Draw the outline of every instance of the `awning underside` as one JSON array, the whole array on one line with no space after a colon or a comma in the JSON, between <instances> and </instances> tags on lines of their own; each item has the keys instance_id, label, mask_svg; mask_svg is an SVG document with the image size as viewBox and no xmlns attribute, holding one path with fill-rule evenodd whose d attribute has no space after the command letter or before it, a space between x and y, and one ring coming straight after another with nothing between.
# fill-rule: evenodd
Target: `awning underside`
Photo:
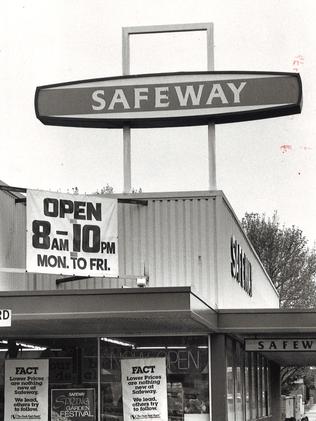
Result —
<instances>
[{"instance_id":1,"label":"awning underside","mask_svg":"<svg viewBox=\"0 0 316 421\"><path fill-rule=\"evenodd\" d=\"M1 337L72 336L80 335L91 336L105 335L110 336L135 335L150 335L163 334L167 335L208 333L216 327L217 317L214 311L195 295L191 291L188 287L181 288L138 288L111 290L42 291L29 293L4 293L0 298L0 308L7 308L12 310L12 326L8 328L0 328Z\"/></svg>"}]
</instances>

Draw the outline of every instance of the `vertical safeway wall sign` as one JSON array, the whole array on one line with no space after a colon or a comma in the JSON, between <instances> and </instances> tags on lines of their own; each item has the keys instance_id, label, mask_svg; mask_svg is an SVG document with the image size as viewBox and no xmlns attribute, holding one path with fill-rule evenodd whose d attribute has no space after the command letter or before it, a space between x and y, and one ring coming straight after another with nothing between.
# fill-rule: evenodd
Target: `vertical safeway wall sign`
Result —
<instances>
[{"instance_id":1,"label":"vertical safeway wall sign","mask_svg":"<svg viewBox=\"0 0 316 421\"><path fill-rule=\"evenodd\" d=\"M98 196L77 195L56 193L34 190L28 190L27 195L27 261L26 268L28 272L33 272L57 274L85 276L118 277L118 257L117 200Z\"/></svg>"}]
</instances>

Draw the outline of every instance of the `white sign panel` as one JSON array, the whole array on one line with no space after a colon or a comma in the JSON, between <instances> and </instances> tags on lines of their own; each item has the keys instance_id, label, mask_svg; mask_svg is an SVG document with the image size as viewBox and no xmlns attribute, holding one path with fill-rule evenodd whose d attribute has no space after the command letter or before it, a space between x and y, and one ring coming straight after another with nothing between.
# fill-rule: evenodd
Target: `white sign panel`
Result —
<instances>
[{"instance_id":1,"label":"white sign panel","mask_svg":"<svg viewBox=\"0 0 316 421\"><path fill-rule=\"evenodd\" d=\"M166 362L165 358L144 358L138 359L125 359L121 361L122 381L123 407L124 420L129 421L136 420L143 421L151 420L168 421L167 391L166 370Z\"/></svg>"},{"instance_id":2,"label":"white sign panel","mask_svg":"<svg viewBox=\"0 0 316 421\"><path fill-rule=\"evenodd\" d=\"M281 339L245 339L245 350L247 351L276 352L283 351L297 352L301 352L316 351L316 339L306 338L296 339L292 339L285 338Z\"/></svg>"},{"instance_id":3,"label":"white sign panel","mask_svg":"<svg viewBox=\"0 0 316 421\"><path fill-rule=\"evenodd\" d=\"M27 190L27 272L33 272L85 276L118 277L117 207L117 200L96 196L77 195L56 193L34 190Z\"/></svg>"},{"instance_id":4,"label":"white sign panel","mask_svg":"<svg viewBox=\"0 0 316 421\"><path fill-rule=\"evenodd\" d=\"M44 421L48 421L48 375L49 365L48 360L39 359L15 360L5 360L5 415L4 419L8 421L13 420Z\"/></svg>"},{"instance_id":5,"label":"white sign panel","mask_svg":"<svg viewBox=\"0 0 316 421\"><path fill-rule=\"evenodd\" d=\"M0 327L11 327L12 317L12 311L8 309L0 309Z\"/></svg>"}]
</instances>

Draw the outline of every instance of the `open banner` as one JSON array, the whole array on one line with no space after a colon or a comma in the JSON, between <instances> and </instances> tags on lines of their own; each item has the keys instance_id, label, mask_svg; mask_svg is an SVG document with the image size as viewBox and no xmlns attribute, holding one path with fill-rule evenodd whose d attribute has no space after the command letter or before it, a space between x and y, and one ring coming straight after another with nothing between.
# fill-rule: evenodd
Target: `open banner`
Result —
<instances>
[{"instance_id":1,"label":"open banner","mask_svg":"<svg viewBox=\"0 0 316 421\"><path fill-rule=\"evenodd\" d=\"M27 190L27 248L26 271L31 272L84 276L118 277L118 243L117 212L117 200L98 196L74 195L35 190Z\"/></svg>"},{"instance_id":2,"label":"open banner","mask_svg":"<svg viewBox=\"0 0 316 421\"><path fill-rule=\"evenodd\" d=\"M134 420L145 421L149 420L164 421L168 421L167 389L166 372L166 358L136 358L134 359L121 359L123 411L124 417L124 421L130 421Z\"/></svg>"}]
</instances>

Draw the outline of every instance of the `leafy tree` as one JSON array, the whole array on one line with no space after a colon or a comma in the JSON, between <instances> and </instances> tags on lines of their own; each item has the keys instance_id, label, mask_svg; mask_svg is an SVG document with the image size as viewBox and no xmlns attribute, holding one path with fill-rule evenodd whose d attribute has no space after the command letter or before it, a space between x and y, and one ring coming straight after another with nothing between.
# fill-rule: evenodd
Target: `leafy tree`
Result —
<instances>
[{"instance_id":1,"label":"leafy tree","mask_svg":"<svg viewBox=\"0 0 316 421\"><path fill-rule=\"evenodd\" d=\"M301 308L316 307L316 286L315 282L316 270L316 252L315 248L309 249L307 245L307 240L300 229L294 226L290 227L281 226L279 222L276 210L271 218L267 218L265 214L251 213L246 213L242 221L242 225L248 237L256 251L273 283L279 293L281 307L292 307Z\"/></svg>"},{"instance_id":2,"label":"leafy tree","mask_svg":"<svg viewBox=\"0 0 316 421\"><path fill-rule=\"evenodd\" d=\"M315 380L314 367L306 367L288 366L281 368L281 393L285 395L297 394L297 393L301 394L302 390L299 383L297 381L302 379L305 386L305 391L303 388L303 395L306 402L310 399L310 391L315 389Z\"/></svg>"},{"instance_id":3,"label":"leafy tree","mask_svg":"<svg viewBox=\"0 0 316 421\"><path fill-rule=\"evenodd\" d=\"M316 307L316 286L315 282L316 268L316 253L315 248L310 250L307 245L307 241L300 229L294 226L290 227L281 226L279 222L277 212L274 212L272 218L267 218L265 214L251 213L246 213L242 221L243 227L276 288L278 290L280 298L280 306L285 307ZM282 367L281 372L281 376L282 394L288 395L295 392L297 388L296 380L303 378L309 396L309 389L314 388L314 376L308 367L301 367L293 366L291 367Z\"/></svg>"},{"instance_id":4,"label":"leafy tree","mask_svg":"<svg viewBox=\"0 0 316 421\"><path fill-rule=\"evenodd\" d=\"M102 187L100 193L97 191L97 193L102 195L103 194L112 194L114 192L114 188L107 183L105 187Z\"/></svg>"}]
</instances>

